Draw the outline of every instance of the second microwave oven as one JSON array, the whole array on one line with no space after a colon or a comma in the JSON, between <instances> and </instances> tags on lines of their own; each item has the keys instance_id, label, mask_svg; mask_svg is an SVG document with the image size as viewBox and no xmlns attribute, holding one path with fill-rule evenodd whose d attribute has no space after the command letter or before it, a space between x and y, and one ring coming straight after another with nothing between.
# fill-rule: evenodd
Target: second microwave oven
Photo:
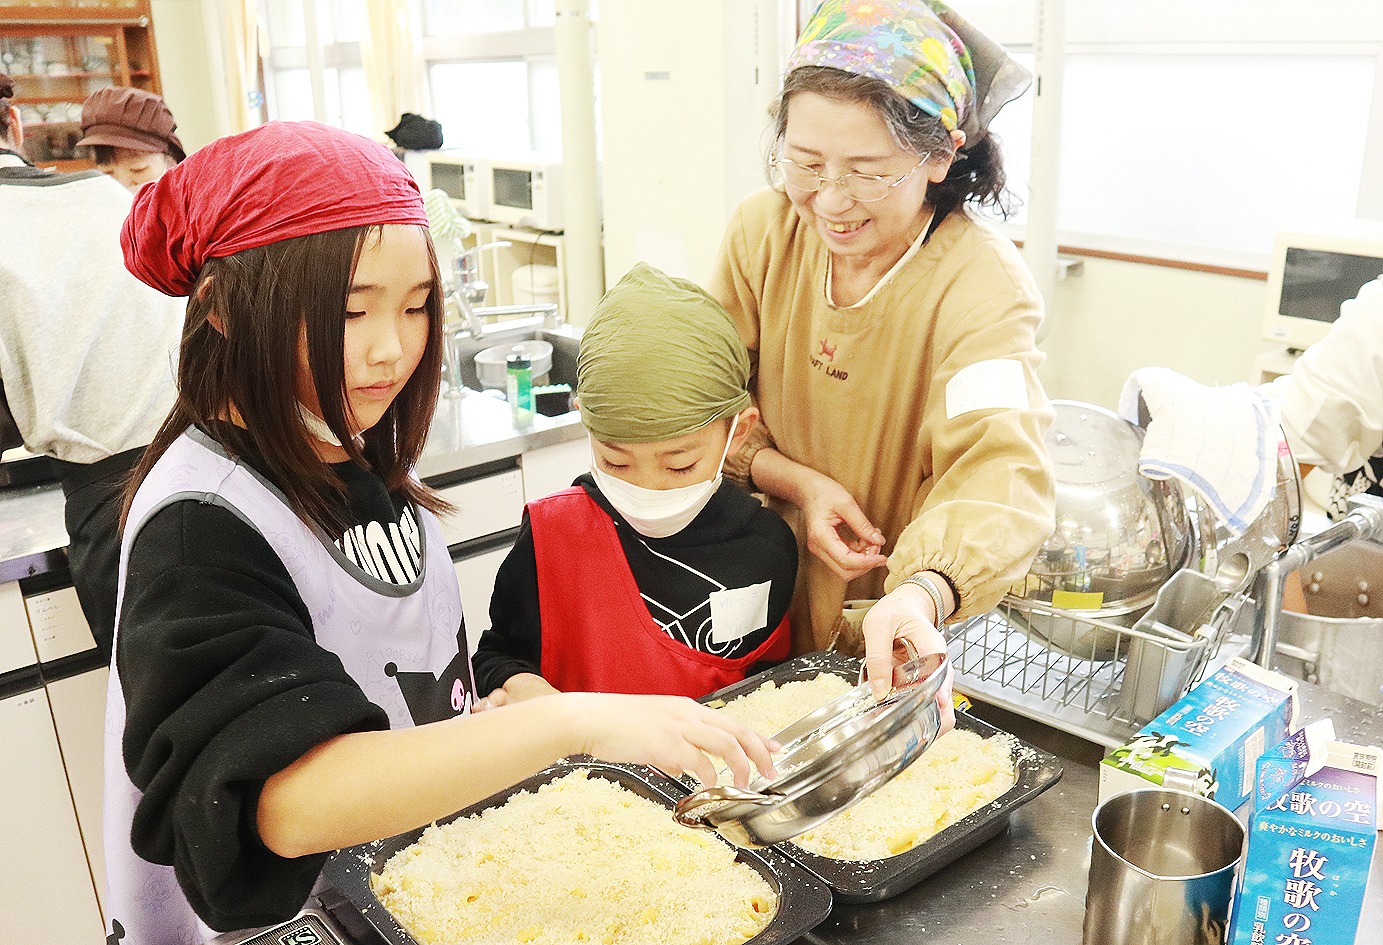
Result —
<instances>
[{"instance_id":1,"label":"second microwave oven","mask_svg":"<svg viewBox=\"0 0 1383 945\"><path fill-rule=\"evenodd\" d=\"M562 166L559 160L551 160L536 156L511 158L492 157L485 161L485 174L489 205L487 218L496 222L517 225L539 230L557 232L564 230Z\"/></svg>"}]
</instances>

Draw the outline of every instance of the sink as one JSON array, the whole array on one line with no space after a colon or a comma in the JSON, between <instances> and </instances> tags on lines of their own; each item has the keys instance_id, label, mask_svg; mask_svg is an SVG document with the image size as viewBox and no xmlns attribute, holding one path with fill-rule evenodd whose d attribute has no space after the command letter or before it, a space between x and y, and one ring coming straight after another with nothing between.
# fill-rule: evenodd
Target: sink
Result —
<instances>
[{"instance_id":1,"label":"sink","mask_svg":"<svg viewBox=\"0 0 1383 945\"><path fill-rule=\"evenodd\" d=\"M512 344L527 340L545 340L553 346L552 365L546 384L567 384L576 389L576 368L581 332L571 326L545 327L542 319L537 318L486 326L483 338L465 336L454 339L454 349L458 358L462 385L476 391L482 387L478 378L474 358L481 350L503 344Z\"/></svg>"},{"instance_id":2,"label":"sink","mask_svg":"<svg viewBox=\"0 0 1383 945\"><path fill-rule=\"evenodd\" d=\"M1383 706L1383 572L1383 546L1367 542L1354 542L1336 549L1308 563L1300 573L1309 614L1302 614L1284 610L1280 617L1276 667L1285 673L1376 706Z\"/></svg>"}]
</instances>

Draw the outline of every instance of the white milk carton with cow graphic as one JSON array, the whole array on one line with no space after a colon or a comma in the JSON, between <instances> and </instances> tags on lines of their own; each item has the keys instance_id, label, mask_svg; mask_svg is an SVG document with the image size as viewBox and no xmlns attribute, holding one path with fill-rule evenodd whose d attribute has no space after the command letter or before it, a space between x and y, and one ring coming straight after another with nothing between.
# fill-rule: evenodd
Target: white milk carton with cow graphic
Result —
<instances>
[{"instance_id":1,"label":"white milk carton with cow graphic","mask_svg":"<svg viewBox=\"0 0 1383 945\"><path fill-rule=\"evenodd\" d=\"M1199 684L1140 731L1130 741L1109 753L1100 764L1099 802L1128 791L1157 786L1210 798L1233 811L1253 793L1255 762L1265 750L1280 743L1297 725L1296 681L1241 659L1234 659Z\"/></svg>"}]
</instances>

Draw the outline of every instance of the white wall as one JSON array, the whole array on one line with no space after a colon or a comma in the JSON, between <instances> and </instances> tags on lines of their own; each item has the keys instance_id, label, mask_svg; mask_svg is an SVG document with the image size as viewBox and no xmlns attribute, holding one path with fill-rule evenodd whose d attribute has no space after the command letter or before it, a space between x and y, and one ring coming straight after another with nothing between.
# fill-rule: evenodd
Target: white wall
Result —
<instances>
[{"instance_id":1,"label":"white wall","mask_svg":"<svg viewBox=\"0 0 1383 945\"><path fill-rule=\"evenodd\" d=\"M602 197L606 283L613 286L636 261L646 261L671 274L703 282L708 278L730 213L744 195L764 184L762 136L768 125L768 106L776 94L783 55L780 34L784 11L779 0L702 0L692 4L658 0L601 0L597 33L602 115Z\"/></svg>"},{"instance_id":2,"label":"white wall","mask_svg":"<svg viewBox=\"0 0 1383 945\"><path fill-rule=\"evenodd\" d=\"M205 16L204 5L215 0L152 0L151 6L156 47L163 95L175 117L179 137L189 153L225 133L224 116L224 83L218 80L220 56L219 45L213 41L214 24Z\"/></svg>"},{"instance_id":3,"label":"white wall","mask_svg":"<svg viewBox=\"0 0 1383 945\"><path fill-rule=\"evenodd\" d=\"M1221 385L1257 379L1253 359L1275 346L1260 339L1267 285L1260 280L1098 258L1084 258L1083 273L1059 283L1049 330L1040 346L1049 357L1040 375L1051 398L1078 400L1114 408L1126 377L1137 367L1165 366L1203 383Z\"/></svg>"}]
</instances>

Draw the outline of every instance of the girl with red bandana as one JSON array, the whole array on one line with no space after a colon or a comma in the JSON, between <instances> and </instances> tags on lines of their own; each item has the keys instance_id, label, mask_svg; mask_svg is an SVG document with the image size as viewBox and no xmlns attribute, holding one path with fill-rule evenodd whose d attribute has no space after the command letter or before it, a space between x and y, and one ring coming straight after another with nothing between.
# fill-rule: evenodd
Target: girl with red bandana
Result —
<instances>
[{"instance_id":1,"label":"girl with red bandana","mask_svg":"<svg viewBox=\"0 0 1383 945\"><path fill-rule=\"evenodd\" d=\"M559 757L581 752L715 779L709 754L724 758L743 785L753 764L771 773L766 740L685 698L567 693L472 717L474 687L455 575L433 514L446 504L412 475L434 409L440 378L442 299L420 194L401 164L380 145L321 124L276 122L208 145L140 191L122 234L127 266L148 285L188 300L174 408L133 474L125 508L116 642L107 713L106 841L111 935L144 945L178 945L285 920L302 908L330 851L415 829L508 786Z\"/></svg>"}]
</instances>

